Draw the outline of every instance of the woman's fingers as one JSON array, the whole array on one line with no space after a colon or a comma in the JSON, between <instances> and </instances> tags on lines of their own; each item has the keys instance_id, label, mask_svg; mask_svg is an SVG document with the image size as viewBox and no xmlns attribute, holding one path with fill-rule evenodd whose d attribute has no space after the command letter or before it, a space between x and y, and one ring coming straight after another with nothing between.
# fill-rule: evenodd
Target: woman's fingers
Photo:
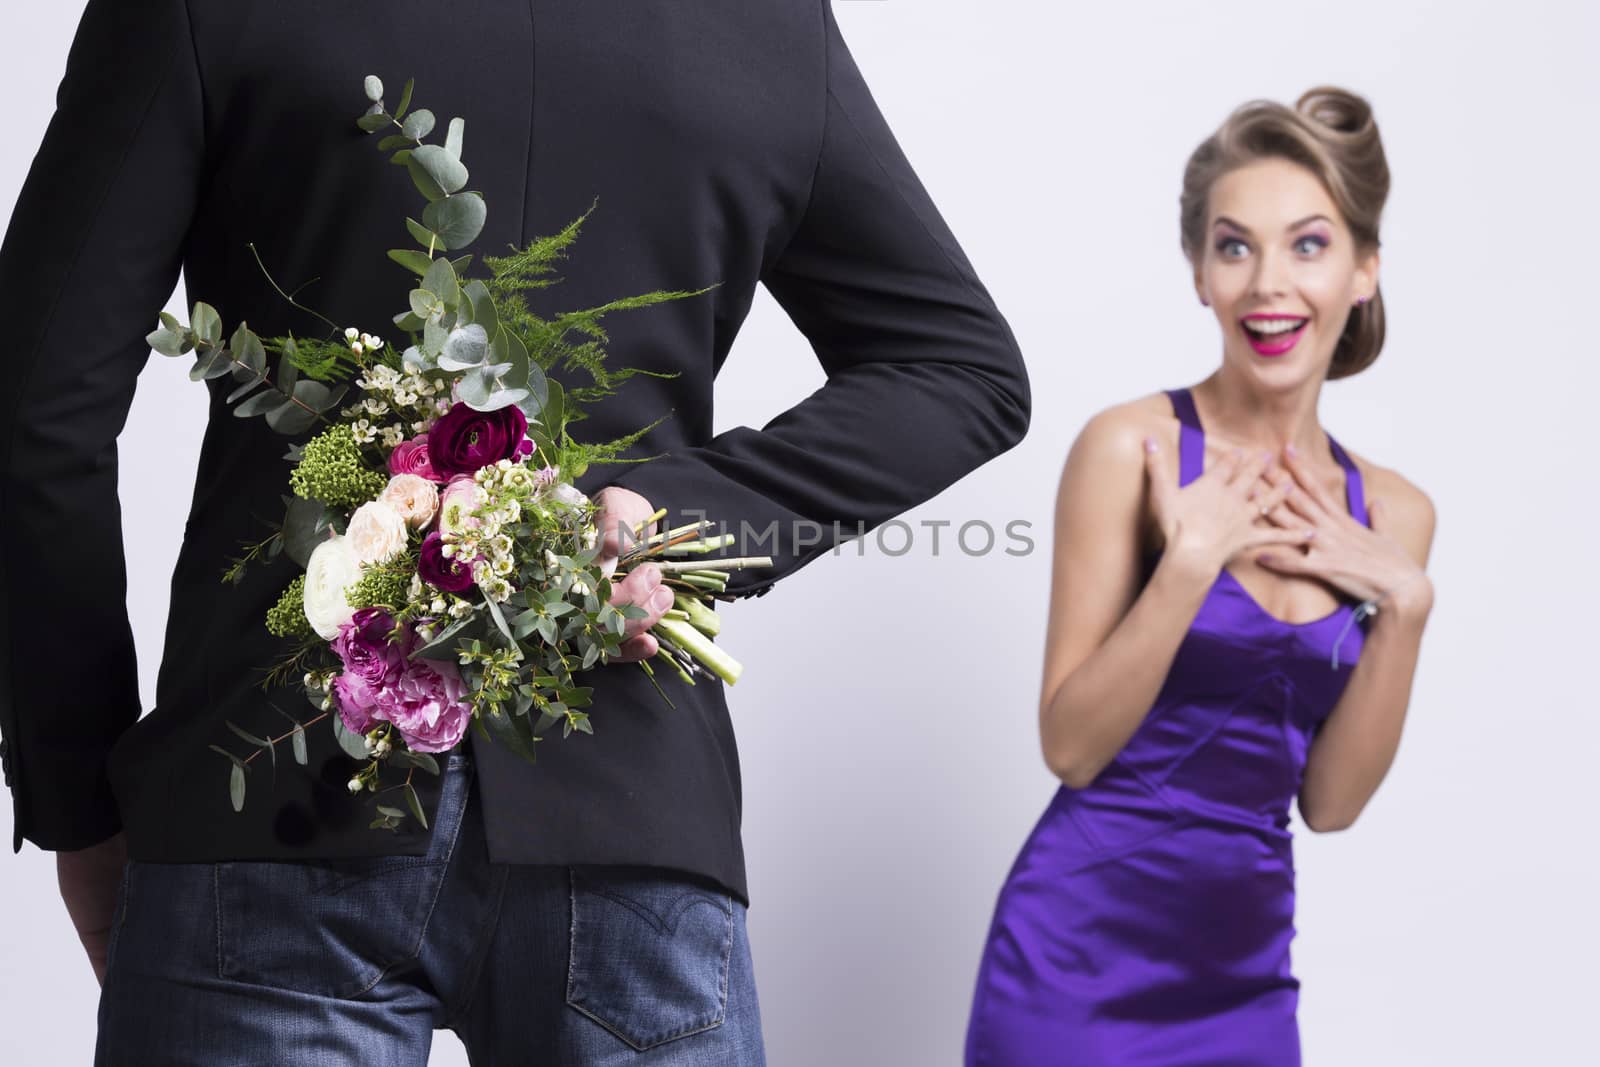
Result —
<instances>
[{"instance_id":1,"label":"woman's fingers","mask_svg":"<svg viewBox=\"0 0 1600 1067\"><path fill-rule=\"evenodd\" d=\"M1323 484L1298 450L1287 448L1283 451L1285 466L1308 499L1311 507L1331 514L1342 510L1332 498Z\"/></svg>"},{"instance_id":2,"label":"woman's fingers","mask_svg":"<svg viewBox=\"0 0 1600 1067\"><path fill-rule=\"evenodd\" d=\"M1321 570L1314 557L1284 548L1269 548L1264 551L1258 551L1255 555L1256 562L1269 570L1288 575L1319 575Z\"/></svg>"}]
</instances>

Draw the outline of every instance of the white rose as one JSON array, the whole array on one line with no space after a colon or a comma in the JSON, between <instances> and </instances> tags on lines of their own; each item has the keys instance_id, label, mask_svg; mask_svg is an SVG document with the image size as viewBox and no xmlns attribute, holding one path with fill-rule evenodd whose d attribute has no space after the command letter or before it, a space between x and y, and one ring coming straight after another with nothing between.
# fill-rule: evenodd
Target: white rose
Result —
<instances>
[{"instance_id":1,"label":"white rose","mask_svg":"<svg viewBox=\"0 0 1600 1067\"><path fill-rule=\"evenodd\" d=\"M428 525L436 513L440 502L436 483L415 474L400 474L392 477L379 499L394 508L408 525L419 529Z\"/></svg>"},{"instance_id":2,"label":"white rose","mask_svg":"<svg viewBox=\"0 0 1600 1067\"><path fill-rule=\"evenodd\" d=\"M313 629L325 640L331 640L337 636L342 625L352 619L355 610L346 600L345 591L361 578L361 564L343 535L319 542L309 556L304 588L304 608L306 616Z\"/></svg>"},{"instance_id":3,"label":"white rose","mask_svg":"<svg viewBox=\"0 0 1600 1067\"><path fill-rule=\"evenodd\" d=\"M376 563L390 560L404 551L407 545L407 533L406 520L398 510L389 503L380 499L362 504L351 517L346 533L351 549L361 563Z\"/></svg>"}]
</instances>

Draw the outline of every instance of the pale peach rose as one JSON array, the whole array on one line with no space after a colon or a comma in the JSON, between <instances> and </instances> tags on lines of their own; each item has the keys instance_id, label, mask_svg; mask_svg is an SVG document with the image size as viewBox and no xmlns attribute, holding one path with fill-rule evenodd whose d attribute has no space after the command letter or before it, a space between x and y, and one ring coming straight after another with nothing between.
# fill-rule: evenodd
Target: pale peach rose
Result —
<instances>
[{"instance_id":1,"label":"pale peach rose","mask_svg":"<svg viewBox=\"0 0 1600 1067\"><path fill-rule=\"evenodd\" d=\"M345 534L354 555L363 564L386 562L404 551L408 543L406 521L398 510L383 500L375 500L362 504L352 515Z\"/></svg>"},{"instance_id":2,"label":"pale peach rose","mask_svg":"<svg viewBox=\"0 0 1600 1067\"><path fill-rule=\"evenodd\" d=\"M431 480L415 474L399 474L392 477L379 499L394 508L409 526L419 529L428 526L437 511L439 503L438 487Z\"/></svg>"}]
</instances>

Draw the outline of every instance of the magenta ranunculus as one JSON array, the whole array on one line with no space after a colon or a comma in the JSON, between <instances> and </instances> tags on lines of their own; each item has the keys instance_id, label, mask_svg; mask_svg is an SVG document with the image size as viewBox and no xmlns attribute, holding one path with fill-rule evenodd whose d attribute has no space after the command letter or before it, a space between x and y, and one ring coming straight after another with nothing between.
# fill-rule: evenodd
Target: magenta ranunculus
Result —
<instances>
[{"instance_id":1,"label":"magenta ranunculus","mask_svg":"<svg viewBox=\"0 0 1600 1067\"><path fill-rule=\"evenodd\" d=\"M413 438L402 441L390 452L388 459L388 470L391 475L412 474L437 482L443 482L447 480L446 476L439 474L433 466L430 458L429 434L425 432Z\"/></svg>"},{"instance_id":2,"label":"magenta ranunculus","mask_svg":"<svg viewBox=\"0 0 1600 1067\"><path fill-rule=\"evenodd\" d=\"M398 729L408 748L415 752L435 753L450 750L462 739L471 720L471 703L467 699L467 689L455 663L448 660L431 660L420 657L410 661L408 670L397 679L395 684L374 693L373 718L389 721Z\"/></svg>"},{"instance_id":3,"label":"magenta ranunculus","mask_svg":"<svg viewBox=\"0 0 1600 1067\"><path fill-rule=\"evenodd\" d=\"M345 670L374 689L389 684L393 677L406 667L405 651L410 642L409 635L403 636L400 642L391 643L385 638L394 627L394 620L388 612L378 607L365 607L354 612L351 621L341 626L339 634L329 643L344 663Z\"/></svg>"},{"instance_id":4,"label":"magenta ranunculus","mask_svg":"<svg viewBox=\"0 0 1600 1067\"><path fill-rule=\"evenodd\" d=\"M469 475L504 458L511 459L521 446L527 427L526 415L513 403L492 411L480 411L458 402L437 419L429 431L428 452L433 469L445 478L463 474Z\"/></svg>"},{"instance_id":5,"label":"magenta ranunculus","mask_svg":"<svg viewBox=\"0 0 1600 1067\"><path fill-rule=\"evenodd\" d=\"M422 579L443 591L460 593L468 589L474 584L470 563L457 557L447 558L442 555L443 537L438 531L428 533L420 547L417 570Z\"/></svg>"},{"instance_id":6,"label":"magenta ranunculus","mask_svg":"<svg viewBox=\"0 0 1600 1067\"><path fill-rule=\"evenodd\" d=\"M374 694L371 688L358 676L347 671L334 679L332 686L333 695L342 721L348 730L359 735L364 734L373 727Z\"/></svg>"}]
</instances>

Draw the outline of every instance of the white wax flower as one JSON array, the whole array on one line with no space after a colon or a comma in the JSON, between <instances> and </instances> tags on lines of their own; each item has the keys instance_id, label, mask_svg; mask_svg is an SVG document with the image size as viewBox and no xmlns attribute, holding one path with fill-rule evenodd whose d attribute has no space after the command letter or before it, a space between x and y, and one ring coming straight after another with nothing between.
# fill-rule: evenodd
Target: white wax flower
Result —
<instances>
[{"instance_id":1,"label":"white wax flower","mask_svg":"<svg viewBox=\"0 0 1600 1067\"><path fill-rule=\"evenodd\" d=\"M407 533L406 520L398 509L382 498L362 504L352 515L346 533L346 538L357 559L363 563L377 563L389 561L404 551L407 545Z\"/></svg>"},{"instance_id":2,"label":"white wax flower","mask_svg":"<svg viewBox=\"0 0 1600 1067\"><path fill-rule=\"evenodd\" d=\"M309 556L303 595L305 614L313 629L325 640L331 640L338 635L341 626L351 620L355 610L346 600L345 591L361 578L361 564L345 536L337 536L318 543Z\"/></svg>"}]
</instances>

